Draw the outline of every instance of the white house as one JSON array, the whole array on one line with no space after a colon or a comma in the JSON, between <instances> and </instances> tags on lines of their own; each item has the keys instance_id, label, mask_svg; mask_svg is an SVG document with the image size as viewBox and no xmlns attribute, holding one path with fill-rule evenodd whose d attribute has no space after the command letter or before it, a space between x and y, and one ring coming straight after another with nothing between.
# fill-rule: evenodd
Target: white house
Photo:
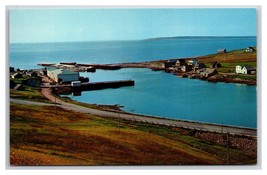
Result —
<instances>
[{"instance_id":1,"label":"white house","mask_svg":"<svg viewBox=\"0 0 267 175\"><path fill-rule=\"evenodd\" d=\"M236 73L238 74L242 74L242 66L238 65L236 67Z\"/></svg>"},{"instance_id":2,"label":"white house","mask_svg":"<svg viewBox=\"0 0 267 175\"><path fill-rule=\"evenodd\" d=\"M52 67L48 67L47 70L47 75L52 79L57 82L67 82L78 81L79 79L79 73L77 72L73 72L69 70L65 69L60 69Z\"/></svg>"}]
</instances>

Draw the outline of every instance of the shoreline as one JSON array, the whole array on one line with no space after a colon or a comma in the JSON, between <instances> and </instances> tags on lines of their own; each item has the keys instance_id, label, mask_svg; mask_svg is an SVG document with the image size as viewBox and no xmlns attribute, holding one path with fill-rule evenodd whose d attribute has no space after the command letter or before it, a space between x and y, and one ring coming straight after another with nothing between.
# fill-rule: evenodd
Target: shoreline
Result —
<instances>
[{"instance_id":1,"label":"shoreline","mask_svg":"<svg viewBox=\"0 0 267 175\"><path fill-rule=\"evenodd\" d=\"M214 132L222 133L222 128L225 134L225 130L226 131L232 134L247 135L251 135L249 136L256 137L257 135L257 129L232 126L220 125L211 124L203 123L192 121L181 120L169 119L155 116L143 115L125 112L122 110L117 110L116 107L114 112L114 106L112 107L113 109L103 110L100 105L100 108L95 109L91 107L79 105L79 102L76 104L66 102L57 96L54 95L50 89L46 88L42 88L42 93L46 98L62 107L64 106L73 110L82 109L81 111L86 111L89 113L102 116L119 118L123 118L127 120L135 120L139 121L140 120L144 122L150 122L155 124L170 125L174 125L178 127L182 127L184 126L188 128L189 129L200 130L204 130ZM97 106L100 104L96 105ZM228 130L225 129L227 128Z\"/></svg>"},{"instance_id":2,"label":"shoreline","mask_svg":"<svg viewBox=\"0 0 267 175\"><path fill-rule=\"evenodd\" d=\"M153 71L164 71L167 73L168 73L172 74L180 78L184 78L197 79L214 83L220 82L229 83L235 83L240 84L253 85L251 86L257 85L257 81L247 80L231 78L227 77L227 74L221 73L218 74L218 76L212 76L208 78L204 78L201 76L192 76L195 74L192 72L171 72L165 71L165 69L160 65L155 65L155 63L159 64L160 63L165 63L163 62L168 60L154 60L156 61L144 62L139 62L125 63L121 63L113 64L111 65L118 66L121 68L145 68L150 69Z\"/></svg>"},{"instance_id":3,"label":"shoreline","mask_svg":"<svg viewBox=\"0 0 267 175\"><path fill-rule=\"evenodd\" d=\"M123 119L134 122L140 122L158 125L177 128L193 130L203 132L207 132L220 134L224 134L228 133L231 135L235 135L243 137L257 138L257 128L249 128L245 127L233 126L215 124L192 121L175 119L163 118L158 116L144 115L131 113L117 112L100 109L95 109L78 105L76 104L69 103L62 101L58 98L53 96L51 101L56 101L56 105L54 104L46 104L52 106L61 107L65 109L72 110L77 112L86 113L98 116L110 118L118 118ZM32 103L34 105L44 105L44 103L38 102L34 102L26 100L10 99L10 102L22 104L28 104ZM50 101L50 96L49 99Z\"/></svg>"}]
</instances>

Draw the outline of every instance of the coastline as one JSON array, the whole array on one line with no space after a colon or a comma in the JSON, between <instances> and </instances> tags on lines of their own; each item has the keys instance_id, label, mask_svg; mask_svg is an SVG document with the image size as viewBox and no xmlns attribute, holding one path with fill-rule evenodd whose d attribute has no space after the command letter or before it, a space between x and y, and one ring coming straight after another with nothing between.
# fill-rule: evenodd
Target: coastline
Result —
<instances>
[{"instance_id":1,"label":"coastline","mask_svg":"<svg viewBox=\"0 0 267 175\"><path fill-rule=\"evenodd\" d=\"M239 136L257 138L257 129L244 127L232 126L214 124L183 120L173 119L164 118L156 116L144 115L131 113L117 112L107 110L95 109L87 107L80 106L75 104L63 102L59 98L53 97L52 96L47 98L52 98L50 97L54 98L50 101L56 101L56 105L51 103L47 105L61 107L68 110L72 110L78 112L91 114L103 117L107 117L118 118L132 121L133 122L140 122L153 124L171 127L186 129L198 131L215 133L224 134L228 133L231 135L235 135ZM22 104L26 104L41 105L45 104L41 102L33 102L25 100L11 99L10 98L10 102Z\"/></svg>"},{"instance_id":2,"label":"coastline","mask_svg":"<svg viewBox=\"0 0 267 175\"><path fill-rule=\"evenodd\" d=\"M152 70L153 71L164 71L167 73L170 73L180 78L192 78L207 81L214 83L220 82L229 83L234 83L250 85L257 85L257 81L250 80L246 80L234 78L229 78L226 73L219 73L218 76L212 76L208 78L204 78L201 76L191 76L193 75L192 72L171 72L165 71L165 70L160 64L162 64L168 60L155 60L157 61L145 62L138 62L128 63L124 63L112 64L121 68L147 68Z\"/></svg>"},{"instance_id":3,"label":"coastline","mask_svg":"<svg viewBox=\"0 0 267 175\"><path fill-rule=\"evenodd\" d=\"M79 102L74 104L72 103L66 102L57 96L53 95L51 90L47 88L42 88L42 94L48 99L52 102L64 108L73 110L79 112L84 112L105 117L109 117L120 118L133 121L139 121L147 123L162 125L178 127L194 130L214 132L217 133L226 133L228 132L233 135L238 135L242 136L255 137L257 136L257 129L251 128L242 127L234 126L221 125L206 123L198 122L194 121L180 120L164 118L159 116L153 116L147 115L137 114L126 112L122 110L117 106L111 106L111 108L107 105L103 106L99 105L94 105L98 108L93 108L89 106L81 106Z\"/></svg>"}]
</instances>

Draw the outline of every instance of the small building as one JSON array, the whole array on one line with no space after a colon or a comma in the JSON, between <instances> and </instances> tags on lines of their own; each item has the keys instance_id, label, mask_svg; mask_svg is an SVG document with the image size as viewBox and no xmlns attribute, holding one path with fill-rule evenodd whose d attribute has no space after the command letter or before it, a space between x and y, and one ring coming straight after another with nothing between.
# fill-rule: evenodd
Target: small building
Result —
<instances>
[{"instance_id":1,"label":"small building","mask_svg":"<svg viewBox=\"0 0 267 175\"><path fill-rule=\"evenodd\" d=\"M171 59L169 60L164 62L164 68L166 69L170 67L175 66L177 60L175 59Z\"/></svg>"},{"instance_id":2,"label":"small building","mask_svg":"<svg viewBox=\"0 0 267 175\"><path fill-rule=\"evenodd\" d=\"M183 65L181 68L182 71L185 72L191 71L193 66L191 65Z\"/></svg>"},{"instance_id":3,"label":"small building","mask_svg":"<svg viewBox=\"0 0 267 175\"><path fill-rule=\"evenodd\" d=\"M242 74L242 66L238 65L236 67L236 73L238 74Z\"/></svg>"},{"instance_id":4,"label":"small building","mask_svg":"<svg viewBox=\"0 0 267 175\"><path fill-rule=\"evenodd\" d=\"M200 62L196 64L195 64L194 68L195 72L196 70L206 68L206 65L204 63L200 63Z\"/></svg>"},{"instance_id":5,"label":"small building","mask_svg":"<svg viewBox=\"0 0 267 175\"><path fill-rule=\"evenodd\" d=\"M25 89L22 84L18 84L12 89L16 90L21 91Z\"/></svg>"},{"instance_id":6,"label":"small building","mask_svg":"<svg viewBox=\"0 0 267 175\"><path fill-rule=\"evenodd\" d=\"M210 68L218 68L222 67L220 63L218 62L211 62L210 64Z\"/></svg>"},{"instance_id":7,"label":"small building","mask_svg":"<svg viewBox=\"0 0 267 175\"><path fill-rule=\"evenodd\" d=\"M219 54L227 53L227 50L225 49L218 49L217 52Z\"/></svg>"},{"instance_id":8,"label":"small building","mask_svg":"<svg viewBox=\"0 0 267 175\"><path fill-rule=\"evenodd\" d=\"M69 70L65 69L60 69L53 67L48 67L47 70L47 75L53 80L59 83L62 83L75 81L79 81L79 72L73 72Z\"/></svg>"},{"instance_id":9,"label":"small building","mask_svg":"<svg viewBox=\"0 0 267 175\"><path fill-rule=\"evenodd\" d=\"M14 79L19 78L21 78L24 76L22 74L18 72L19 73L15 73L12 75L10 76Z\"/></svg>"},{"instance_id":10,"label":"small building","mask_svg":"<svg viewBox=\"0 0 267 175\"><path fill-rule=\"evenodd\" d=\"M72 81L71 84L72 87L80 87L81 85L81 81Z\"/></svg>"},{"instance_id":11,"label":"small building","mask_svg":"<svg viewBox=\"0 0 267 175\"><path fill-rule=\"evenodd\" d=\"M177 59L176 64L175 62L175 66L177 66L178 67L179 66L183 66L188 64L186 63L185 59Z\"/></svg>"},{"instance_id":12,"label":"small building","mask_svg":"<svg viewBox=\"0 0 267 175\"><path fill-rule=\"evenodd\" d=\"M256 74L256 68L249 66L244 66L242 69L242 74Z\"/></svg>"},{"instance_id":13,"label":"small building","mask_svg":"<svg viewBox=\"0 0 267 175\"><path fill-rule=\"evenodd\" d=\"M212 76L216 74L218 74L217 70L213 68L205 68L203 69L201 70L203 71L199 71L200 75L205 76L203 77L208 77Z\"/></svg>"},{"instance_id":14,"label":"small building","mask_svg":"<svg viewBox=\"0 0 267 175\"><path fill-rule=\"evenodd\" d=\"M247 47L245 51L248 52L254 52L256 50L252 47Z\"/></svg>"}]
</instances>

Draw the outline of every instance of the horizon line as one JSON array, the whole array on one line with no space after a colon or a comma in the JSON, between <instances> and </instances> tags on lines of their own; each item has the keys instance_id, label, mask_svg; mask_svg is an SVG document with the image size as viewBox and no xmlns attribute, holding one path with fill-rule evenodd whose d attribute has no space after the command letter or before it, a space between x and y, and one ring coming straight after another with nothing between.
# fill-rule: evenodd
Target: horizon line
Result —
<instances>
[{"instance_id":1,"label":"horizon line","mask_svg":"<svg viewBox=\"0 0 267 175\"><path fill-rule=\"evenodd\" d=\"M201 36L197 35L196 36L192 35L190 36L163 36L150 38L138 39L132 39L118 40L94 40L74 41L51 41L29 42L9 42L9 44L34 44L51 43L65 43L86 42L105 42L128 41L141 41L152 40L169 39L184 38L188 37L205 38L203 37L212 38L226 38L248 37L258 37L256 36L251 36L253 35L247 36L203 36L205 35Z\"/></svg>"}]
</instances>

